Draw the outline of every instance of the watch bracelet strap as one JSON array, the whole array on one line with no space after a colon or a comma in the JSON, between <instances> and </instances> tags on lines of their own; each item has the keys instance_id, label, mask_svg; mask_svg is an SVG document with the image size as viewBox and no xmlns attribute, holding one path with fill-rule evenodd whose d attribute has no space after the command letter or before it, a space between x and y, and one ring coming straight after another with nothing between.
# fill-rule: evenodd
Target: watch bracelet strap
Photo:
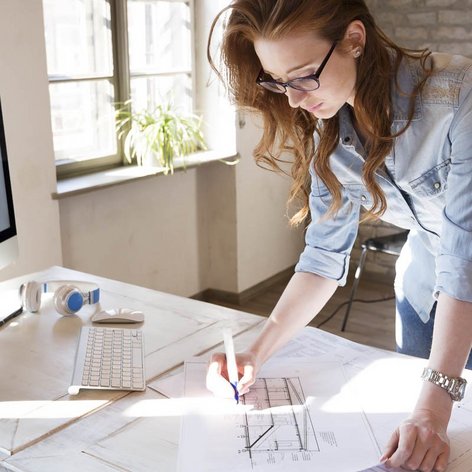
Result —
<instances>
[{"instance_id":1,"label":"watch bracelet strap","mask_svg":"<svg viewBox=\"0 0 472 472\"><path fill-rule=\"evenodd\" d=\"M467 383L466 379L459 377L452 377L435 370L431 368L426 367L423 371L421 378L430 382L444 389L451 397L453 401L458 401L463 399L465 387Z\"/></svg>"}]
</instances>

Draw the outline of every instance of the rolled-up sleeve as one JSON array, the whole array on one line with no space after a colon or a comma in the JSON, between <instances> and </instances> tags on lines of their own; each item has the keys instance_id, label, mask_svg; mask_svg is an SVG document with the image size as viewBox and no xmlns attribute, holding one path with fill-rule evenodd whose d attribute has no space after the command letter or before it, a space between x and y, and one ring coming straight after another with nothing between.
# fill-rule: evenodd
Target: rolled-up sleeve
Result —
<instances>
[{"instance_id":1,"label":"rolled-up sleeve","mask_svg":"<svg viewBox=\"0 0 472 472\"><path fill-rule=\"evenodd\" d=\"M472 302L472 73L471 77L462 90L460 100L460 106L454 117L450 128L449 137L451 144L451 166L447 181L446 205L443 211L440 251L436 259L436 284L434 292L436 296L441 292L445 292L450 296L459 300Z\"/></svg>"},{"instance_id":2,"label":"rolled-up sleeve","mask_svg":"<svg viewBox=\"0 0 472 472\"><path fill-rule=\"evenodd\" d=\"M342 197L342 206L335 217L323 218L331 204L332 198L328 190L312 169L310 169L312 180L309 200L311 217L311 222L307 228L305 238L306 245L295 268L295 272L310 272L337 281L339 285L345 285L348 273L350 253L356 239L358 228L360 205L349 200L343 190Z\"/></svg>"}]
</instances>

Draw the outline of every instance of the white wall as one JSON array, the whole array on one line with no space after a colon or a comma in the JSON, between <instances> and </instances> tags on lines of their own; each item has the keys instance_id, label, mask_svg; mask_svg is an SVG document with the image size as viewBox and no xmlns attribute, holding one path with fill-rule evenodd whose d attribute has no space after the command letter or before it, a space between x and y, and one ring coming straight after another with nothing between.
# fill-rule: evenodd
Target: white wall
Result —
<instances>
[{"instance_id":1,"label":"white wall","mask_svg":"<svg viewBox=\"0 0 472 472\"><path fill-rule=\"evenodd\" d=\"M197 188L197 171L193 169L170 176L162 175L128 183L60 200L60 216L63 245L64 263L67 267L181 295L190 295L201 290L199 267L199 237L204 237L199 231Z\"/></svg>"},{"instance_id":2,"label":"white wall","mask_svg":"<svg viewBox=\"0 0 472 472\"><path fill-rule=\"evenodd\" d=\"M220 164L215 164L199 171L199 191L201 233L205 236L201 238L202 247L200 251L201 259L202 289L209 288L238 293L238 255L239 251L236 230L238 226L237 213L235 168Z\"/></svg>"},{"instance_id":3,"label":"white wall","mask_svg":"<svg viewBox=\"0 0 472 472\"><path fill-rule=\"evenodd\" d=\"M56 190L56 185L51 128L50 123L48 87L42 17L42 2L38 0L0 0L0 89L12 186L14 195L14 204L19 240L19 260L14 264L0 271L0 280L4 280L18 275L39 270L52 265L60 265L62 261L58 206L57 202L51 199L51 193Z\"/></svg>"},{"instance_id":4,"label":"white wall","mask_svg":"<svg viewBox=\"0 0 472 472\"><path fill-rule=\"evenodd\" d=\"M55 189L55 173L52 147L41 0L0 0L0 85L8 134L7 143L12 161L12 178L20 239L21 260L15 268L0 272L0 276L4 278L61 263L61 246L64 266L177 294L188 296L209 288L239 292L295 264L298 254L302 234L290 230L284 217L288 183L278 176L258 168L252 163L252 149L258 138L258 130L249 122L235 142L234 113L228 108L224 114L216 113L222 102L216 105L213 94L204 88L209 76L209 69L204 70L197 79L199 88L198 106L215 112L208 126L217 128L217 140L239 149L242 161L236 166L230 167L218 162L171 176L152 177L61 199L59 203L51 200L50 195ZM214 4L207 0L204 18L199 17L197 36L200 66L204 63L204 56L208 23ZM221 134L226 128L229 132L222 141Z\"/></svg>"},{"instance_id":5,"label":"white wall","mask_svg":"<svg viewBox=\"0 0 472 472\"><path fill-rule=\"evenodd\" d=\"M206 207L208 215L208 248L206 254L205 282L207 287L239 293L252 286L293 265L297 260L303 245L303 236L300 229L290 229L285 214L285 206L289 191L289 180L257 167L252 157L253 148L260 138L260 130L257 122L244 114L244 125L239 127L240 120L224 100L215 98L225 92L215 74L210 72L206 57L206 45L211 22L221 8L228 4L228 0L197 1L197 61L199 68L197 106L207 112L207 128L213 138L211 144L221 147L230 147L233 141L241 159L237 166L229 168L213 167L206 176ZM217 48L213 47L212 53L218 66ZM215 38L219 32L219 23L215 30Z\"/></svg>"},{"instance_id":6,"label":"white wall","mask_svg":"<svg viewBox=\"0 0 472 472\"><path fill-rule=\"evenodd\" d=\"M304 245L302 227L296 229L290 228L287 214L286 205L290 188L290 179L286 176L265 170L256 165L251 157L254 145L259 140L261 123L246 113L242 117L243 127L237 129L238 150L244 157L236 168L237 211L238 277L238 291L240 292L268 278L295 263Z\"/></svg>"}]
</instances>

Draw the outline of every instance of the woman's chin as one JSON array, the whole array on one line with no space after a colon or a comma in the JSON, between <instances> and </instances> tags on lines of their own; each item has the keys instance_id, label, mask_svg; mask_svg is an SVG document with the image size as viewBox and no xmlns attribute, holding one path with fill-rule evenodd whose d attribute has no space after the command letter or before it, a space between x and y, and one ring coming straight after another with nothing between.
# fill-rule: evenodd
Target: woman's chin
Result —
<instances>
[{"instance_id":1,"label":"woman's chin","mask_svg":"<svg viewBox=\"0 0 472 472\"><path fill-rule=\"evenodd\" d=\"M318 119L328 119L333 117L338 112L331 109L320 108L320 109L313 111L312 114Z\"/></svg>"}]
</instances>

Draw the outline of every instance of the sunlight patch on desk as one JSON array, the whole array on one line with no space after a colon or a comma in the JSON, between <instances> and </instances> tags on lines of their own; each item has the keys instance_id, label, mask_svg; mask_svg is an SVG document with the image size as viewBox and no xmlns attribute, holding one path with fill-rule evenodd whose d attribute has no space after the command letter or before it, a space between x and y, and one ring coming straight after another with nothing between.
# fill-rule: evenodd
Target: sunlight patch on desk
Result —
<instances>
[{"instance_id":1,"label":"sunlight patch on desk","mask_svg":"<svg viewBox=\"0 0 472 472\"><path fill-rule=\"evenodd\" d=\"M76 400L72 401L4 401L0 402L0 419L42 419L65 418L74 418L82 416L107 404L109 400Z\"/></svg>"},{"instance_id":2,"label":"sunlight patch on desk","mask_svg":"<svg viewBox=\"0 0 472 472\"><path fill-rule=\"evenodd\" d=\"M132 417L156 417L179 416L192 414L217 416L231 414L241 414L249 412L254 407L250 405L236 404L234 400L226 399L221 399L212 397L200 397L169 399L161 399L143 400L138 402L125 410L122 415Z\"/></svg>"},{"instance_id":3,"label":"sunlight patch on desk","mask_svg":"<svg viewBox=\"0 0 472 472\"><path fill-rule=\"evenodd\" d=\"M355 397L360 400L365 413L407 413L413 409L422 385L420 376L426 360L406 357L404 359L390 358L376 360L352 376L342 388L343 395L337 395L327 401L323 406L323 410L329 412L352 412L356 404L349 406L344 399L351 397ZM338 401L340 396L343 401ZM369 388L364 388L368 384Z\"/></svg>"}]
</instances>

